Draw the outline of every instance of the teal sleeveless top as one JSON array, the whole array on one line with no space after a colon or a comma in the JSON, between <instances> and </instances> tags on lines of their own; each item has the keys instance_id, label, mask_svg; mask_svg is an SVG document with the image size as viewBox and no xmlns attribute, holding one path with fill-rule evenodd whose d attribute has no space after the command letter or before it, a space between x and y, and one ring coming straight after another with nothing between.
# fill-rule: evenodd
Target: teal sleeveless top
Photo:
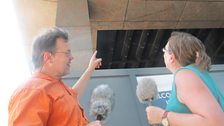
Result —
<instances>
[{"instance_id":1,"label":"teal sleeveless top","mask_svg":"<svg viewBox=\"0 0 224 126\"><path fill-rule=\"evenodd\" d=\"M206 85L212 93L215 98L219 103L222 108L223 112L224 110L224 98L219 89L217 85L211 77L207 71L201 71L197 66L193 65L190 65L182 67L181 68L177 70L174 74L173 84L172 87L171 96L166 107L166 110L179 113L192 113L190 109L184 104L181 103L178 99L176 94L176 90L175 77L177 72L184 69L188 69L196 73ZM189 92L190 94L190 91Z\"/></svg>"}]
</instances>

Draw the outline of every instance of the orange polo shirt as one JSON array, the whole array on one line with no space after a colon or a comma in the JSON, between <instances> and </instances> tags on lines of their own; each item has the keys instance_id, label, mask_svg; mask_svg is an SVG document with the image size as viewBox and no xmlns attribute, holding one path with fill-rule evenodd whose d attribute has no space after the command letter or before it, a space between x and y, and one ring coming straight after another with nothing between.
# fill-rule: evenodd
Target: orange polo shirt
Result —
<instances>
[{"instance_id":1,"label":"orange polo shirt","mask_svg":"<svg viewBox=\"0 0 224 126\"><path fill-rule=\"evenodd\" d=\"M62 81L55 79L45 74L41 73L37 73L21 87L16 90L12 96L8 106L9 114L9 118L8 122L9 126L82 126L87 125L88 121L84 114L83 110L78 102L77 93L73 91L70 87L66 86Z\"/></svg>"}]
</instances>

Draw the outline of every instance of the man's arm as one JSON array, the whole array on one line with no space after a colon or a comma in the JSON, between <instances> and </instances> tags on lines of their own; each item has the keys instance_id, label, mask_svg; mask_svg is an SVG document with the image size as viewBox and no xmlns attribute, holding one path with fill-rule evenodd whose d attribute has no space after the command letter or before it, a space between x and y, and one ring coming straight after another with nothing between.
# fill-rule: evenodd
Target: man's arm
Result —
<instances>
[{"instance_id":1,"label":"man's arm","mask_svg":"<svg viewBox=\"0 0 224 126\"><path fill-rule=\"evenodd\" d=\"M95 68L99 68L101 65L101 63L102 59L100 58L96 58L97 51L95 51L90 60L88 67L79 79L74 85L72 88L74 91L78 93L78 96L81 96L83 93L92 74L94 72Z\"/></svg>"}]
</instances>

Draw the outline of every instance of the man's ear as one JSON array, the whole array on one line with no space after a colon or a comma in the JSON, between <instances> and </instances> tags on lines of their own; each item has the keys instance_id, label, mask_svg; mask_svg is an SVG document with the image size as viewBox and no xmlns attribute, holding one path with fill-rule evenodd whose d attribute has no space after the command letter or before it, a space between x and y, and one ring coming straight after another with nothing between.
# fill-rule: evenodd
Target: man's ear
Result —
<instances>
[{"instance_id":1,"label":"man's ear","mask_svg":"<svg viewBox=\"0 0 224 126\"><path fill-rule=\"evenodd\" d=\"M52 54L48 52L44 52L43 55L43 60L46 64L48 62L52 62L51 58L52 56Z\"/></svg>"}]
</instances>

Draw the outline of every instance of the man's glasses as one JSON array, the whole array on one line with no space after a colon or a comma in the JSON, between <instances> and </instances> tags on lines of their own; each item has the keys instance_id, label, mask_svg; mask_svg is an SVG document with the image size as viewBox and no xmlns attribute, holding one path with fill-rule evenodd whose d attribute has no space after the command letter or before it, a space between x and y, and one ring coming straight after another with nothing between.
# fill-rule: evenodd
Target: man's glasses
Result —
<instances>
[{"instance_id":1,"label":"man's glasses","mask_svg":"<svg viewBox=\"0 0 224 126\"><path fill-rule=\"evenodd\" d=\"M71 51L66 51L68 52L53 52L56 53L62 53L66 55L68 57L72 56Z\"/></svg>"}]
</instances>

